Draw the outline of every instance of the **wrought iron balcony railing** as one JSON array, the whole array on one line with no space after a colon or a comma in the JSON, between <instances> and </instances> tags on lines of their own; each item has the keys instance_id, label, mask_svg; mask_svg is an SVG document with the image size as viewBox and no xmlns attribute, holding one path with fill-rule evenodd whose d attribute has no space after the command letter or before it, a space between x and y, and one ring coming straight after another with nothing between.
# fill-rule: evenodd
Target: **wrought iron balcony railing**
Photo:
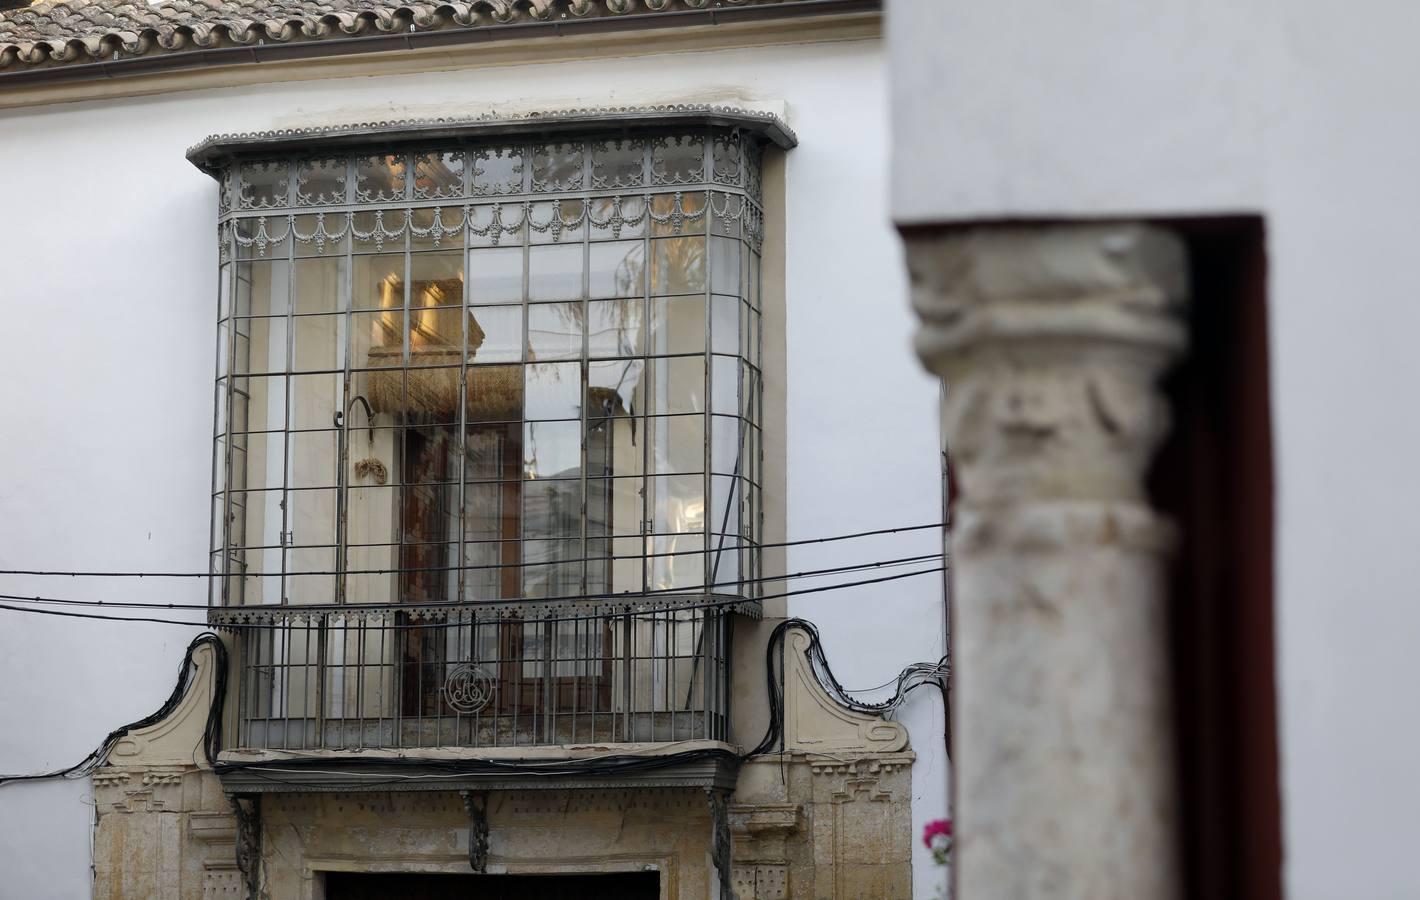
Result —
<instances>
[{"instance_id":1,"label":"wrought iron balcony railing","mask_svg":"<svg viewBox=\"0 0 1420 900\"><path fill-rule=\"evenodd\" d=\"M239 624L234 674L238 683L228 731L236 748L278 750L460 747L473 748L548 746L594 742L660 742L696 739L727 740L729 608L614 609L603 605L540 611L531 605L494 609L449 606L241 607L222 610L215 623Z\"/></svg>"}]
</instances>

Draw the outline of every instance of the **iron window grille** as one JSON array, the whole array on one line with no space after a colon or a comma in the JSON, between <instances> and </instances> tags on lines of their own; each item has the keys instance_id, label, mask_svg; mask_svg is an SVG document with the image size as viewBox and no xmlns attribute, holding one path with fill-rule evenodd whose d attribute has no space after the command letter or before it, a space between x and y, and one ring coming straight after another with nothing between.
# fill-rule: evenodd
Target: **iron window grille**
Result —
<instances>
[{"instance_id":1,"label":"iron window grille","mask_svg":"<svg viewBox=\"0 0 1420 900\"><path fill-rule=\"evenodd\" d=\"M760 347L761 139L725 126L520 140L442 140L423 146L344 148L329 156L235 157L214 168L220 183L220 273L211 565L213 622L266 624L242 633L238 739L248 746L469 745L725 737L727 613L756 611L760 566L763 378Z\"/></svg>"}]
</instances>

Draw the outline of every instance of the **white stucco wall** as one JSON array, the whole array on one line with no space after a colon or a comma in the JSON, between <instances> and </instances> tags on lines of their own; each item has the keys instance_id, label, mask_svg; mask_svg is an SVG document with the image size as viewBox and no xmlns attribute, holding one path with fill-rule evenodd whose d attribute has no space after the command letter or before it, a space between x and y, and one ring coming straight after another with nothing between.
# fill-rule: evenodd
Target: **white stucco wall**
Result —
<instances>
[{"instance_id":1,"label":"white stucco wall","mask_svg":"<svg viewBox=\"0 0 1420 900\"><path fill-rule=\"evenodd\" d=\"M0 113L0 299L6 314L7 349L0 357L0 472L0 568L201 570L205 567L215 301L215 185L183 160L184 149L208 134L411 116L679 101L756 103L785 109L802 142L787 162L788 539L937 521L936 386L912 362L898 247L888 220L886 87L880 44L871 41L235 88ZM0 612L0 772L30 771L78 761L111 728L152 711L170 691L190 630L168 626L85 622ZM790 610L820 623L835 670L850 688L884 683L908 662L934 659L942 653L940 580L930 577L794 600ZM0 789L0 897L82 898L89 893L87 784L53 783ZM920 757L914 775L916 825L943 812L945 779L940 702L925 690L903 711ZM42 593L75 598L191 602L205 597L199 582L0 578L0 593ZM930 532L789 553L788 571L931 552L939 546ZM930 896L934 871L918 846L919 895Z\"/></svg>"},{"instance_id":2,"label":"white stucco wall","mask_svg":"<svg viewBox=\"0 0 1420 900\"><path fill-rule=\"evenodd\" d=\"M1413 690L1420 568L1411 518L1420 498L1415 462L1420 439L1412 392L1420 373L1414 342L1420 326L1420 283L1414 264L1414 211L1420 207L1420 125L1413 111L1420 64L1413 45L1420 9L1399 0L1348 4L1225 0L1163 5L1114 0L994 4L891 0L888 17L894 100L894 213L904 221L1013 217L1258 212L1266 218L1277 507L1276 617L1286 892L1294 900L1420 897L1420 871L1412 862L1420 789L1411 752L1420 733Z\"/></svg>"}]
</instances>

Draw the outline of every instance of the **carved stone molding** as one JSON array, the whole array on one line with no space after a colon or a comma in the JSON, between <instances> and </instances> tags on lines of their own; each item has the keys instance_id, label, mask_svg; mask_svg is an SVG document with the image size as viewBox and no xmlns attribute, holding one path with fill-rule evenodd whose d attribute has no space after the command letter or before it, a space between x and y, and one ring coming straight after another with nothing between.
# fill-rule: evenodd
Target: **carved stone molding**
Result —
<instances>
[{"instance_id":1,"label":"carved stone molding","mask_svg":"<svg viewBox=\"0 0 1420 900\"><path fill-rule=\"evenodd\" d=\"M784 749L789 752L810 751L821 753L889 753L904 749L909 741L905 727L877 716L845 708L825 691L806 657L811 641L809 633L797 628L788 631L785 640L784 663Z\"/></svg>"},{"instance_id":2,"label":"carved stone molding","mask_svg":"<svg viewBox=\"0 0 1420 900\"><path fill-rule=\"evenodd\" d=\"M1163 563L1172 544L1173 528L1148 505L1144 482L1147 466L1169 427L1169 413L1156 380L1186 346L1187 259L1182 241L1165 230L1132 223L982 227L911 233L906 239L914 305L922 321L916 348L926 366L944 379L943 429L956 477L952 537L954 701L955 873L959 893L974 900L1023 897L1080 900L1102 897L1174 898L1179 894ZM873 791L848 775L835 796Z\"/></svg>"},{"instance_id":3,"label":"carved stone molding","mask_svg":"<svg viewBox=\"0 0 1420 900\"><path fill-rule=\"evenodd\" d=\"M1092 224L1076 226L1006 227L913 238L907 240L913 304L923 322L915 344L925 364L949 384L943 415L964 506L998 505L1020 500L1073 499L1140 501L1144 469L1168 427L1168 410L1153 385L1158 375L1185 346L1186 333L1181 313L1186 291L1186 261L1181 242L1161 230L1137 225Z\"/></svg>"}]
</instances>

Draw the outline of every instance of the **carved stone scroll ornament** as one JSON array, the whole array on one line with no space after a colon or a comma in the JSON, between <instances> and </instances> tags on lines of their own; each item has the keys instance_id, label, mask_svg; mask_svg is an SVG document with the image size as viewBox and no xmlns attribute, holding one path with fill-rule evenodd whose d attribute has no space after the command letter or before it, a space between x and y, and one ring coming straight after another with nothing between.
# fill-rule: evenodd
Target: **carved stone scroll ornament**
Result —
<instances>
[{"instance_id":1,"label":"carved stone scroll ornament","mask_svg":"<svg viewBox=\"0 0 1420 900\"><path fill-rule=\"evenodd\" d=\"M468 854L470 867L475 874L487 873L489 845L488 793L481 791L461 791L465 808L470 820Z\"/></svg>"},{"instance_id":2,"label":"carved stone scroll ornament","mask_svg":"<svg viewBox=\"0 0 1420 900\"><path fill-rule=\"evenodd\" d=\"M956 874L960 895L975 898L1177 897L1178 891L1162 569L1172 530L1148 505L1142 478L1168 426L1168 411L1155 381L1185 346L1186 257L1182 242L1164 230L1132 224L987 227L907 234L914 305L922 321L916 347L926 366L945 380L944 430L956 473L952 540L956 733Z\"/></svg>"}]
</instances>

